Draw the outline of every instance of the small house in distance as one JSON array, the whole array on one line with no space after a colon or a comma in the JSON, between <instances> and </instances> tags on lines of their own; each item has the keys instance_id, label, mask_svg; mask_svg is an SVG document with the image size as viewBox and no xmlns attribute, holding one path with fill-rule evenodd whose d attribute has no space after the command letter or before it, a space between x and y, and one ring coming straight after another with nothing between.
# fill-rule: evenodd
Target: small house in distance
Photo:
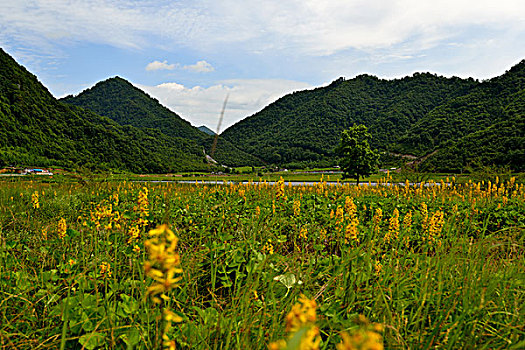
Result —
<instances>
[{"instance_id":1,"label":"small house in distance","mask_svg":"<svg viewBox=\"0 0 525 350\"><path fill-rule=\"evenodd\" d=\"M46 169L34 168L27 168L21 173L24 175L43 175L52 176L53 174L53 173Z\"/></svg>"}]
</instances>

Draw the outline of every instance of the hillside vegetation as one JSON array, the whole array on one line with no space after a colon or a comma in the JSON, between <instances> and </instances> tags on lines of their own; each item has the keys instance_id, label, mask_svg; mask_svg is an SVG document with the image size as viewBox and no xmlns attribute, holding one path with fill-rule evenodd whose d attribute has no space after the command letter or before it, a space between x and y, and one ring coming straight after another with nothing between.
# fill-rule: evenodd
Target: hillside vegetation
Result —
<instances>
[{"instance_id":1,"label":"hillside vegetation","mask_svg":"<svg viewBox=\"0 0 525 350\"><path fill-rule=\"evenodd\" d=\"M172 111L160 104L161 103L119 76L100 82L76 96L67 96L63 101L92 111L98 114L109 118L121 125L129 125L140 128L149 128L156 129L167 136L185 138L186 142L201 150L205 150L210 155L213 141L213 136L201 131ZM231 166L250 164L259 164L260 162L257 158L244 152L225 140L219 140L213 158L223 164Z\"/></svg>"},{"instance_id":2,"label":"hillside vegetation","mask_svg":"<svg viewBox=\"0 0 525 350\"><path fill-rule=\"evenodd\" d=\"M0 48L0 165L23 165L56 166L72 168L117 169L135 172L165 172L200 169L206 169L202 149L182 138L163 135L152 129L122 126L110 119L78 107L62 103L56 100L34 75L18 64Z\"/></svg>"},{"instance_id":3,"label":"hillside vegetation","mask_svg":"<svg viewBox=\"0 0 525 350\"><path fill-rule=\"evenodd\" d=\"M386 80L367 75L362 75L350 80L341 78L325 87L290 94L273 103L262 110L227 129L221 136L267 162L301 166L310 165L326 165L335 163L334 149L339 141L341 132L354 124L366 124L372 135L372 145L381 151L424 156L438 150L421 165L427 169L460 171L467 165L487 165L508 166L515 170L523 170L522 158L524 146L523 122L524 118L524 60L502 76L481 83L472 79L447 78L428 73L416 73L412 76L400 79ZM499 147L492 147L496 140Z\"/></svg>"}]
</instances>

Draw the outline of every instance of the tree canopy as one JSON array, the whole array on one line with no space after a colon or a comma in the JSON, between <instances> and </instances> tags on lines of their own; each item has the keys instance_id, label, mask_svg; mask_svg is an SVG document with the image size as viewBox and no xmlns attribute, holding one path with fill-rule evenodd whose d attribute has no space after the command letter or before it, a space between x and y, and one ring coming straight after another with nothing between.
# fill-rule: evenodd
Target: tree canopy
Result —
<instances>
[{"instance_id":1,"label":"tree canopy","mask_svg":"<svg viewBox=\"0 0 525 350\"><path fill-rule=\"evenodd\" d=\"M375 151L371 149L369 142L371 140L371 136L366 126L353 124L355 125L342 132L339 146L336 149L336 153L338 153L341 158L340 162L343 173L342 179L355 178L358 184L361 177L367 176L374 172L377 167L379 159L379 154Z\"/></svg>"}]
</instances>

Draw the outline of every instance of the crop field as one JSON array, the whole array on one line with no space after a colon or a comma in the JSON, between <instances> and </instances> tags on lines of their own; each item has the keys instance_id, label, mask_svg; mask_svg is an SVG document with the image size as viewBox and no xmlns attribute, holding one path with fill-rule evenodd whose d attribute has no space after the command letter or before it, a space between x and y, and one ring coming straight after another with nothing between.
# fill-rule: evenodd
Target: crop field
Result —
<instances>
[{"instance_id":1,"label":"crop field","mask_svg":"<svg viewBox=\"0 0 525 350\"><path fill-rule=\"evenodd\" d=\"M379 186L329 185L324 182L311 186L288 186L282 180L276 184L218 185L134 182L61 183L15 180L0 181L0 349L342 349L525 349L525 186L513 180L455 184L455 179L422 185L388 186L388 177Z\"/></svg>"}]
</instances>

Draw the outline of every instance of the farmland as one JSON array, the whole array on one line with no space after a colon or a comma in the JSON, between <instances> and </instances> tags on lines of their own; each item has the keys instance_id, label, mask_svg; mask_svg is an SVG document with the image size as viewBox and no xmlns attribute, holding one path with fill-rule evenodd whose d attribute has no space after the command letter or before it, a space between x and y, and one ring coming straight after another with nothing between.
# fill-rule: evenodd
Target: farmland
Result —
<instances>
[{"instance_id":1,"label":"farmland","mask_svg":"<svg viewBox=\"0 0 525 350\"><path fill-rule=\"evenodd\" d=\"M328 185L322 181L312 186L288 186L282 181L275 184L217 185L134 182L72 182L46 183L41 181L9 180L0 182L0 349L81 349L160 348L229 349L279 349L486 348L523 348L525 344L525 249L525 187L513 179L457 183L453 177L437 183L397 186L386 186L392 180L386 177L379 186Z\"/></svg>"}]
</instances>

